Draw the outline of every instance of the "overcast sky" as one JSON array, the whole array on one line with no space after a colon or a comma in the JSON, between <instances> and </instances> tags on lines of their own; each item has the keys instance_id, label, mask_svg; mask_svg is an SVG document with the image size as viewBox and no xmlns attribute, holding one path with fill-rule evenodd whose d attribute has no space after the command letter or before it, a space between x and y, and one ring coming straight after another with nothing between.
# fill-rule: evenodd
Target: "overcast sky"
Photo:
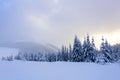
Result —
<instances>
[{"instance_id":1,"label":"overcast sky","mask_svg":"<svg viewBox=\"0 0 120 80\"><path fill-rule=\"evenodd\" d=\"M0 0L0 42L13 42L30 41L40 43L50 43L59 46L63 44L68 45L69 43L73 43L73 39L75 34L82 40L87 33L88 33L95 38L97 45L100 43L102 35L106 37L111 44L118 43L120 42L120 0Z\"/></svg>"}]
</instances>

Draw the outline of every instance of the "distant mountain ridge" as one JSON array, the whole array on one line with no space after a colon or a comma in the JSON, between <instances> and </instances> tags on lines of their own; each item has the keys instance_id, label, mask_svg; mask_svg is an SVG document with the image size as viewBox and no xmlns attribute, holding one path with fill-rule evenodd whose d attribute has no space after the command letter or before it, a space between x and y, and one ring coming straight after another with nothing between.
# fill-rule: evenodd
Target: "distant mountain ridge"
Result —
<instances>
[{"instance_id":1,"label":"distant mountain ridge","mask_svg":"<svg viewBox=\"0 0 120 80\"><path fill-rule=\"evenodd\" d=\"M44 53L49 53L47 52L52 53L54 53L58 51L58 48L55 46L51 44L45 44L43 45L38 43L30 42L18 42L16 43L0 43L0 47L5 47L12 48L16 48L20 51L19 52L34 53L32 52L37 53L39 52Z\"/></svg>"}]
</instances>

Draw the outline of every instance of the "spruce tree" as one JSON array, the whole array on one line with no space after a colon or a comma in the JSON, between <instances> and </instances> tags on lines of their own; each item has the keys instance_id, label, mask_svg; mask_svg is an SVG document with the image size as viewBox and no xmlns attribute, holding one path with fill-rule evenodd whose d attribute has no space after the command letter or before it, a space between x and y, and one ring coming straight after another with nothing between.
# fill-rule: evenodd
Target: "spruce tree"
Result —
<instances>
[{"instance_id":1,"label":"spruce tree","mask_svg":"<svg viewBox=\"0 0 120 80\"><path fill-rule=\"evenodd\" d=\"M82 61L83 56L82 58L83 55L82 52L82 48L80 40L76 37L78 36L75 36L73 49L72 56L71 55L72 59L73 62L78 62Z\"/></svg>"},{"instance_id":2,"label":"spruce tree","mask_svg":"<svg viewBox=\"0 0 120 80\"><path fill-rule=\"evenodd\" d=\"M113 62L113 56L111 47L107 40L105 42L105 48L106 52L105 57L108 58L109 62Z\"/></svg>"},{"instance_id":3,"label":"spruce tree","mask_svg":"<svg viewBox=\"0 0 120 80\"><path fill-rule=\"evenodd\" d=\"M68 61L68 49L64 46L62 46L61 52L61 56L62 60L60 61Z\"/></svg>"},{"instance_id":4,"label":"spruce tree","mask_svg":"<svg viewBox=\"0 0 120 80\"><path fill-rule=\"evenodd\" d=\"M100 49L100 53L102 56L103 58L104 56L104 61L107 62L112 62L112 58L113 60L112 55L112 51L110 46L107 41L108 40L105 41L103 37L102 40L102 41Z\"/></svg>"},{"instance_id":5,"label":"spruce tree","mask_svg":"<svg viewBox=\"0 0 120 80\"><path fill-rule=\"evenodd\" d=\"M83 61L86 62L95 62L96 56L96 50L94 42L94 39L92 39L92 43L90 42L89 35L87 33L87 38L84 39L83 48Z\"/></svg>"},{"instance_id":6,"label":"spruce tree","mask_svg":"<svg viewBox=\"0 0 120 80\"><path fill-rule=\"evenodd\" d=\"M61 50L59 50L57 56L57 61L62 61L62 55Z\"/></svg>"},{"instance_id":7,"label":"spruce tree","mask_svg":"<svg viewBox=\"0 0 120 80\"><path fill-rule=\"evenodd\" d=\"M68 58L69 61L72 61L72 53L73 51L70 43L69 47Z\"/></svg>"},{"instance_id":8,"label":"spruce tree","mask_svg":"<svg viewBox=\"0 0 120 80\"><path fill-rule=\"evenodd\" d=\"M90 60L92 61L90 62L95 62L96 61L97 53L96 47L94 42L94 38L92 38L91 49L90 53L91 55Z\"/></svg>"}]
</instances>

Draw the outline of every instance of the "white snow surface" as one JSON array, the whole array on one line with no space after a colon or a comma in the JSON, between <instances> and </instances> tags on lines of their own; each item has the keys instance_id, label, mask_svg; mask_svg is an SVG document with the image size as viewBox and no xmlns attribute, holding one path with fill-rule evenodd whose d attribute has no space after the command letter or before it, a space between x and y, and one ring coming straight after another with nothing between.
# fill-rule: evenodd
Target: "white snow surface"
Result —
<instances>
[{"instance_id":1,"label":"white snow surface","mask_svg":"<svg viewBox=\"0 0 120 80\"><path fill-rule=\"evenodd\" d=\"M116 63L117 64L112 64L102 65L91 63L79 63L63 62L36 62L20 61L0 61L0 80L120 80L120 64Z\"/></svg>"}]
</instances>

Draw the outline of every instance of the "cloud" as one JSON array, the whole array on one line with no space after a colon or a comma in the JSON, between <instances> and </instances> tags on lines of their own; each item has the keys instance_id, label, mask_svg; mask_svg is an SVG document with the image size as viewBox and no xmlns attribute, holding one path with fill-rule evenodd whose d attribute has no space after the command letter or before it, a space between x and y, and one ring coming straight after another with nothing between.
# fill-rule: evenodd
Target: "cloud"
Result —
<instances>
[{"instance_id":1,"label":"cloud","mask_svg":"<svg viewBox=\"0 0 120 80\"><path fill-rule=\"evenodd\" d=\"M51 13L54 17L55 14L60 13L61 10L62 12L62 7L60 6L56 6L58 7L54 7L51 11Z\"/></svg>"},{"instance_id":2,"label":"cloud","mask_svg":"<svg viewBox=\"0 0 120 80\"><path fill-rule=\"evenodd\" d=\"M25 20L29 21L30 24L34 26L32 27L36 27L40 29L46 30L47 29L48 31L49 27L49 23L47 19L46 20L46 16L42 15L38 17L38 16L31 14L25 16L28 16L26 17L27 19Z\"/></svg>"},{"instance_id":3,"label":"cloud","mask_svg":"<svg viewBox=\"0 0 120 80\"><path fill-rule=\"evenodd\" d=\"M53 0L54 3L57 4L59 3L59 0Z\"/></svg>"},{"instance_id":4,"label":"cloud","mask_svg":"<svg viewBox=\"0 0 120 80\"><path fill-rule=\"evenodd\" d=\"M13 41L18 40L28 40L32 39L36 41L40 41L40 39L44 39L42 41L50 42L54 44L55 43L57 44L55 45L61 44L68 43L72 42L74 35L74 34L79 35L80 38L83 38L86 33L88 32L92 35L99 36L99 40L101 39L102 34L108 35L109 34L113 35L110 32L114 30L119 29L120 21L120 4L119 6L120 1L116 0L99 0L101 1L95 0L69 0L9 0L11 1L5 0L0 0L0 39L1 37L0 42L2 41L10 40L10 39L14 38ZM6 6L3 6L2 2L6 2L3 4ZM119 40L115 40L113 41L117 41ZM117 34L116 32L114 35ZM99 43L101 41L97 42ZM110 39L112 38L107 38Z\"/></svg>"}]
</instances>

